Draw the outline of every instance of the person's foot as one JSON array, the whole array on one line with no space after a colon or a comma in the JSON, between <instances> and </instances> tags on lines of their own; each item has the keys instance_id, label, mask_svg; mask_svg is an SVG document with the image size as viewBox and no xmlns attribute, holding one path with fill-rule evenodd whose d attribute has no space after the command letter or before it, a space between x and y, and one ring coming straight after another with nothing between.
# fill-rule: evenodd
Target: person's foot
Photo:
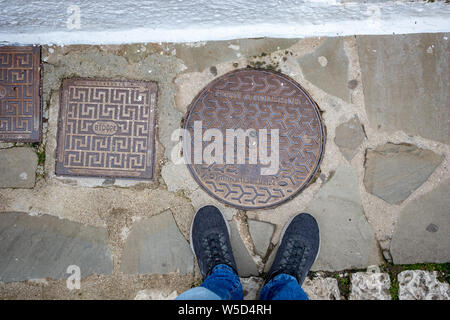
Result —
<instances>
[{"instance_id":1,"label":"person's foot","mask_svg":"<svg viewBox=\"0 0 450 320\"><path fill-rule=\"evenodd\" d=\"M319 227L314 217L306 213L301 213L296 216L286 225L281 237L280 244L272 266L268 273L266 282L269 282L271 279L279 274L288 274L296 278L300 286L301 285L318 255L320 246Z\"/></svg>"},{"instance_id":2,"label":"person's foot","mask_svg":"<svg viewBox=\"0 0 450 320\"><path fill-rule=\"evenodd\" d=\"M236 272L237 268L233 254L229 236L229 228L225 219L218 208L211 206L205 206L197 212L193 220L191 228L191 247L197 259L200 270L204 280L209 275L214 267L219 264L224 264L229 266Z\"/></svg>"}]
</instances>

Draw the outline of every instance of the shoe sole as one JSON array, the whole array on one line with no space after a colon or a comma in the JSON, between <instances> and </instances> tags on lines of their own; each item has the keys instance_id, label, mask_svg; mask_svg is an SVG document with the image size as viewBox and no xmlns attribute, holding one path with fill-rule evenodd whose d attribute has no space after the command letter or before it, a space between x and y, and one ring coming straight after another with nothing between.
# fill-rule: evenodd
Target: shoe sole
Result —
<instances>
[{"instance_id":1,"label":"shoe sole","mask_svg":"<svg viewBox=\"0 0 450 320\"><path fill-rule=\"evenodd\" d=\"M196 259L197 259L197 257L193 246L192 231L196 215L197 215L198 211L197 212L194 216L190 227L190 246L193 253ZM218 210L222 216L222 217L225 222L227 228L228 236L229 234L230 243L231 245L231 235L230 228L229 224L227 220L221 211L218 208Z\"/></svg>"},{"instance_id":2,"label":"shoe sole","mask_svg":"<svg viewBox=\"0 0 450 320\"><path fill-rule=\"evenodd\" d=\"M294 219L294 218L298 216L299 214L296 215L290 218L283 228L278 245L277 252L279 248L279 244L281 244L283 240L285 233L288 227ZM314 260L313 265L317 259L318 255L319 255L321 246L321 242L320 229L319 230L319 248ZM275 260L275 257L277 253L275 253L274 258ZM317 220L316 221L317 223Z\"/></svg>"}]
</instances>

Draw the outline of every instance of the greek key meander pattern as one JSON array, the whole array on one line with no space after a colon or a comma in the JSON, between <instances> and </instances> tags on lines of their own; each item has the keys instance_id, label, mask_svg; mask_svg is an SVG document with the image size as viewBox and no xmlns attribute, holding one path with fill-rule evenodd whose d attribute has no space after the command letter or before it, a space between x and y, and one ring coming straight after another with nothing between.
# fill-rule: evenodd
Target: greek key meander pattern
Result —
<instances>
[{"instance_id":1,"label":"greek key meander pattern","mask_svg":"<svg viewBox=\"0 0 450 320\"><path fill-rule=\"evenodd\" d=\"M151 179L153 175L154 126L156 98L156 86L152 83L103 80L67 80L63 86L62 106L60 113L58 148L58 156L56 168L56 174L98 176L125 177Z\"/></svg>"},{"instance_id":2,"label":"greek key meander pattern","mask_svg":"<svg viewBox=\"0 0 450 320\"><path fill-rule=\"evenodd\" d=\"M248 152L246 152L246 164L209 164L188 164L189 169L200 185L215 198L226 203L239 208L249 209L269 207L289 199L302 189L317 170L322 153L324 136L320 117L316 106L292 80L271 72L240 70L221 77L204 89L191 106L185 126L193 136L194 121L202 121L204 131L210 128L218 128L224 135L227 128L256 129L279 129L279 142L280 166L276 175L266 176L260 175L260 165L248 165ZM195 147L192 140L191 151ZM204 146L209 143L203 142Z\"/></svg>"},{"instance_id":3,"label":"greek key meander pattern","mask_svg":"<svg viewBox=\"0 0 450 320\"><path fill-rule=\"evenodd\" d=\"M40 53L39 47L0 47L0 140L9 141L31 141L29 142L39 141L41 124L40 113L40 102L39 91L40 82L39 75Z\"/></svg>"}]
</instances>

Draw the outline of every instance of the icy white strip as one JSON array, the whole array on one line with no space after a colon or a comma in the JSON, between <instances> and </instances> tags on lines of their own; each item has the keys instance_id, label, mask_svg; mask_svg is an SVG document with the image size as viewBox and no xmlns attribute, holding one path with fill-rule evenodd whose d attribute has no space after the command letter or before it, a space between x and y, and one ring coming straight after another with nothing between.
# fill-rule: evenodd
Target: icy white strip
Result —
<instances>
[{"instance_id":1,"label":"icy white strip","mask_svg":"<svg viewBox=\"0 0 450 320\"><path fill-rule=\"evenodd\" d=\"M350 2L346 0L271 0L260 1L240 0L189 0L139 1L123 0L119 1L101 0L54 1L0 0L0 43L35 44L114 44L144 42L188 42L263 37L296 38L323 36L340 36L360 34L392 34L450 32L450 5L442 1L431 3L420 1L388 1L374 0Z\"/></svg>"}]
</instances>

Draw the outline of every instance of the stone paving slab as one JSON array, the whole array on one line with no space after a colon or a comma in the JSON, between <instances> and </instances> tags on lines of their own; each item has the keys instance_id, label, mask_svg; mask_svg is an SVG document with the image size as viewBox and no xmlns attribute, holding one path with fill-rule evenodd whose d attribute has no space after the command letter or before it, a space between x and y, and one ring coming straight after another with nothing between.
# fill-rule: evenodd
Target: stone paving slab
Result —
<instances>
[{"instance_id":1,"label":"stone paving slab","mask_svg":"<svg viewBox=\"0 0 450 320\"><path fill-rule=\"evenodd\" d=\"M442 282L437 279L437 272L429 272L421 270L407 270L398 274L399 290L399 300L450 300L450 287L449 283Z\"/></svg>"},{"instance_id":2,"label":"stone paving slab","mask_svg":"<svg viewBox=\"0 0 450 320\"><path fill-rule=\"evenodd\" d=\"M38 163L38 158L36 152L33 148L23 147L16 147L18 148L0 149L0 188L33 188L35 184L36 171Z\"/></svg>"},{"instance_id":3,"label":"stone paving slab","mask_svg":"<svg viewBox=\"0 0 450 320\"><path fill-rule=\"evenodd\" d=\"M388 273L376 273L359 272L351 274L351 292L348 300L391 300L391 296L389 291L390 285L390 279Z\"/></svg>"},{"instance_id":4,"label":"stone paving slab","mask_svg":"<svg viewBox=\"0 0 450 320\"><path fill-rule=\"evenodd\" d=\"M191 249L189 245L179 230L170 210L162 213L147 219L135 222L126 240L121 260L120 270L124 273L129 274L166 274L172 272L177 272L183 275L194 272L194 258Z\"/></svg>"},{"instance_id":5,"label":"stone paving slab","mask_svg":"<svg viewBox=\"0 0 450 320\"><path fill-rule=\"evenodd\" d=\"M370 124L374 129L386 132L393 132L401 130L410 135L419 135L425 138L449 144L450 140L449 76L450 72L449 48L448 33L437 33L435 34L420 34L376 36L356 36L357 41L364 93L365 104Z\"/></svg>"},{"instance_id":6,"label":"stone paving slab","mask_svg":"<svg viewBox=\"0 0 450 320\"><path fill-rule=\"evenodd\" d=\"M348 74L349 60L344 49L344 42L343 38L327 38L313 53L302 56L298 60L298 62L306 79L325 91L346 101L350 102L350 91L348 87Z\"/></svg>"},{"instance_id":7,"label":"stone paving slab","mask_svg":"<svg viewBox=\"0 0 450 320\"><path fill-rule=\"evenodd\" d=\"M336 171L329 181L320 189L316 196L307 206L306 212L310 213L317 219L319 226L321 238L321 247L319 255L313 266L313 270L342 270L356 268L366 268L367 266L381 262L377 245L372 228L367 221L365 217L358 188L358 183L356 174L350 166L341 166Z\"/></svg>"},{"instance_id":8,"label":"stone paving slab","mask_svg":"<svg viewBox=\"0 0 450 320\"><path fill-rule=\"evenodd\" d=\"M358 151L358 149L366 137L362 126L358 117L356 116L346 122L341 124L336 128L335 137L334 141L345 158L350 162Z\"/></svg>"},{"instance_id":9,"label":"stone paving slab","mask_svg":"<svg viewBox=\"0 0 450 320\"><path fill-rule=\"evenodd\" d=\"M372 228L365 218L357 185L357 175L350 166L343 166L338 168L331 178L308 205L305 211L313 215L316 219L319 225L321 244L319 255L312 267L312 271L337 271L349 269L357 269L380 264L382 260ZM278 243L269 256L263 271L268 272L276 254L279 245Z\"/></svg>"},{"instance_id":10,"label":"stone paving slab","mask_svg":"<svg viewBox=\"0 0 450 320\"><path fill-rule=\"evenodd\" d=\"M404 201L407 197L424 183L442 161L444 157L429 150L420 149L414 145L388 143L373 149L368 149L366 153L364 184L368 192L372 193L391 204L399 204Z\"/></svg>"},{"instance_id":11,"label":"stone paving slab","mask_svg":"<svg viewBox=\"0 0 450 320\"><path fill-rule=\"evenodd\" d=\"M308 296L309 300L341 300L340 293L337 281L335 278L325 277L319 277L321 276L310 279L307 277L302 285L302 288Z\"/></svg>"},{"instance_id":12,"label":"stone paving slab","mask_svg":"<svg viewBox=\"0 0 450 320\"><path fill-rule=\"evenodd\" d=\"M245 245L240 235L240 234L235 221L229 222L230 230L230 238L231 244L237 267L237 270L240 277L258 276L259 274L256 264Z\"/></svg>"},{"instance_id":13,"label":"stone paving slab","mask_svg":"<svg viewBox=\"0 0 450 320\"><path fill-rule=\"evenodd\" d=\"M266 54L279 50L285 50L297 42L295 39L277 39L265 38L263 39L239 39L227 41L219 41L209 42L206 51L203 43L195 43L192 45L178 44L174 44L173 52L177 57L183 61L187 68L186 72L201 72L219 64L235 60L241 57L248 57Z\"/></svg>"},{"instance_id":14,"label":"stone paving slab","mask_svg":"<svg viewBox=\"0 0 450 320\"><path fill-rule=\"evenodd\" d=\"M92 274L112 274L112 260L108 244L108 237L106 229L102 228L89 226L47 215L33 217L25 213L13 212L2 212L0 216L0 281L5 282L22 281L32 279L50 278L55 279L68 278L67 268L72 265L79 266L82 278Z\"/></svg>"},{"instance_id":15,"label":"stone paving slab","mask_svg":"<svg viewBox=\"0 0 450 320\"><path fill-rule=\"evenodd\" d=\"M247 220L250 234L254 244L256 253L262 257L265 257L268 248L274 231L274 225L268 223L250 219Z\"/></svg>"},{"instance_id":16,"label":"stone paving slab","mask_svg":"<svg viewBox=\"0 0 450 320\"><path fill-rule=\"evenodd\" d=\"M445 263L450 261L450 186L450 180L448 179L438 187L418 198L410 202L402 211L394 231L390 250L394 263L399 264L426 263L429 262L441 263Z\"/></svg>"}]
</instances>

